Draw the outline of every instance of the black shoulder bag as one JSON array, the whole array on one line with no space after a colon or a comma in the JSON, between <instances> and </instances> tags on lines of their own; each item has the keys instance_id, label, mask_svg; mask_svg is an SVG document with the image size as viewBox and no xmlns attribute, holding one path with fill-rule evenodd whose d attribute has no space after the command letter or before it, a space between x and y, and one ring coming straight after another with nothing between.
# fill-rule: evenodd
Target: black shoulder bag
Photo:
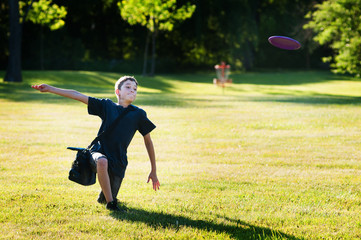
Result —
<instances>
[{"instance_id":1,"label":"black shoulder bag","mask_svg":"<svg viewBox=\"0 0 361 240\"><path fill-rule=\"evenodd\" d=\"M122 117L123 117L131 110L131 106L128 106L112 123L110 126L96 137L87 148L67 147L67 149L77 151L76 157L72 164L71 169L69 173L68 179L82 185L86 186L93 185L96 181L96 173L92 170L90 162L92 157L90 151L93 146L102 138L106 135L112 130L113 130L116 125Z\"/></svg>"}]
</instances>

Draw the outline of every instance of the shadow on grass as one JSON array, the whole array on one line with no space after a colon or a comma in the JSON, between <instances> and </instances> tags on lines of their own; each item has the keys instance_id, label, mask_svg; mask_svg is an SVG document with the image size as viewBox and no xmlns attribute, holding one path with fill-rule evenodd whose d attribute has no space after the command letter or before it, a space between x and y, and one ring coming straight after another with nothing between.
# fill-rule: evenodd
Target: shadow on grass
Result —
<instances>
[{"instance_id":1,"label":"shadow on grass","mask_svg":"<svg viewBox=\"0 0 361 240\"><path fill-rule=\"evenodd\" d=\"M250 101L257 102L269 102L290 103L310 105L360 105L361 103L361 97L340 96L328 95L323 95L319 94L321 95L307 96L298 96L280 95L261 97L252 97L248 100Z\"/></svg>"},{"instance_id":2,"label":"shadow on grass","mask_svg":"<svg viewBox=\"0 0 361 240\"><path fill-rule=\"evenodd\" d=\"M231 87L232 95L216 96L210 96L205 99L201 92L199 95L188 95L174 94L172 84L172 80L194 82L209 82L211 76L206 74L160 76L152 78L146 77L137 77L142 87L152 89L157 89L158 93L140 92L134 105L182 107L199 107L228 106L230 101L235 102L255 101L256 102L277 102L307 104L336 104L340 105L357 104L361 104L361 97L356 97L336 95L330 95L308 92L298 92L294 90L271 88L264 88L256 85L286 85L335 80L340 79L351 81L360 81L351 77L334 75L328 72L292 72L286 73L282 72L278 73L248 73L235 75L235 85L240 86L248 82L254 84L256 91L264 92L265 96L242 96L242 89ZM113 84L120 75L114 73L71 71L24 71L24 82L20 83L12 83L0 82L0 99L19 102L44 102L54 104L65 104L73 100L68 100L56 95L40 93L29 86L33 83L39 83L44 82L49 83L61 88L73 89L95 97L115 99ZM240 95L233 95L238 92Z\"/></svg>"},{"instance_id":3,"label":"shadow on grass","mask_svg":"<svg viewBox=\"0 0 361 240\"><path fill-rule=\"evenodd\" d=\"M232 76L235 83L243 84L266 85L278 85L282 86L299 85L307 84L312 83L319 83L333 81L337 80L348 81L358 81L361 79L356 79L348 76L336 75L330 72L326 71L289 71L291 72L283 71L279 72L276 71L272 72L261 72L241 74L236 74Z\"/></svg>"},{"instance_id":4,"label":"shadow on grass","mask_svg":"<svg viewBox=\"0 0 361 240\"><path fill-rule=\"evenodd\" d=\"M2 89L2 85L0 82L0 99L4 99L8 101L16 102L39 103L55 104L62 105L66 105L70 103L77 103L77 101L59 96L54 94L46 93L41 93L33 89L32 89L30 85L23 86L19 86L9 85ZM103 97L114 98L115 101L115 94L114 97L111 93L104 91L100 90L100 88L92 87L78 87L77 90L85 94L91 92L91 96L93 92L97 94L96 91L101 92L99 93L105 96Z\"/></svg>"},{"instance_id":5,"label":"shadow on grass","mask_svg":"<svg viewBox=\"0 0 361 240\"><path fill-rule=\"evenodd\" d=\"M45 101L51 103L60 102L58 98L62 98L51 94L44 95L35 90L31 89L31 85L34 84L46 83L60 88L73 89L91 96L98 96L111 98L115 98L114 89L114 84L121 75L113 73L94 72L72 71L23 71L23 82L17 83L0 82L0 99L6 99L12 101ZM156 90L162 93L172 93L173 88L169 81L163 77L156 77L152 78L140 77L136 79L142 87Z\"/></svg>"},{"instance_id":6,"label":"shadow on grass","mask_svg":"<svg viewBox=\"0 0 361 240\"><path fill-rule=\"evenodd\" d=\"M45 93L41 93L31 88L29 84L25 83L13 84L14 83L9 84L0 82L0 99L5 99L9 101L18 102L33 102L53 104L66 104L70 102L77 102L54 94ZM171 106L173 107L177 106L181 107L190 105L182 98L180 98L174 95L169 94L151 93L142 92L138 93L137 100L133 103L136 105L159 106ZM77 86L65 85L57 84L56 86L61 88L74 89L80 92L88 95L94 97L105 98L109 98L116 102L116 98L112 87L105 88L90 86Z\"/></svg>"},{"instance_id":7,"label":"shadow on grass","mask_svg":"<svg viewBox=\"0 0 361 240\"><path fill-rule=\"evenodd\" d=\"M205 98L201 95L197 96L193 95L187 96L180 96L179 94L163 93L154 93L140 92L137 97L137 99L134 103L135 105L144 106L184 107L193 108L202 107L208 108L215 107L228 107L230 102L236 103L249 102L274 102L313 105L361 105L361 97L342 96L340 95L312 94L304 96L297 96L285 93L274 93L263 96L237 96L233 95L227 96L218 96ZM30 85L24 83L22 84L8 84L0 83L0 99L4 99L16 102L45 102L51 104L67 104L75 101L52 94L46 93L41 93L35 90L31 89ZM77 86L77 90L91 96L103 98L109 98L115 101L115 96L112 91L112 89L89 86Z\"/></svg>"},{"instance_id":8,"label":"shadow on grass","mask_svg":"<svg viewBox=\"0 0 361 240\"><path fill-rule=\"evenodd\" d=\"M185 227L212 232L226 234L235 239L288 239L293 240L302 239L281 232L272 230L268 228L255 226L247 223L243 221L226 218L223 220L229 221L231 225L221 224L223 223L215 223L211 221L201 220L196 220L181 216L178 216L165 213L151 212L142 209L134 208L128 208L128 213L118 213L112 212L111 216L119 220L137 222L142 222L155 229L166 228L178 231L180 228Z\"/></svg>"},{"instance_id":9,"label":"shadow on grass","mask_svg":"<svg viewBox=\"0 0 361 240\"><path fill-rule=\"evenodd\" d=\"M46 77L50 79L58 79L56 85L62 88L75 88L79 91L82 91L82 89L78 87L83 87L85 91L89 91L88 88L102 88L110 92L114 93L114 85L119 78L124 75L120 74L101 72L63 72L46 72ZM151 77L147 77L135 76L140 86L146 88L153 89L165 93L172 93L172 86L167 79L161 76Z\"/></svg>"},{"instance_id":10,"label":"shadow on grass","mask_svg":"<svg viewBox=\"0 0 361 240\"><path fill-rule=\"evenodd\" d=\"M298 85L313 83L319 83L339 80L344 81L361 81L361 79L350 76L344 75L340 75L334 74L329 71L284 71L270 70L272 71L258 72L251 72L230 74L229 78L232 79L234 84L245 84L264 85L268 86L277 85L283 86ZM214 74L210 73L196 74L184 74L164 76L169 80L173 80L185 82L198 83L212 83L214 78L216 78L216 74L214 71Z\"/></svg>"}]
</instances>

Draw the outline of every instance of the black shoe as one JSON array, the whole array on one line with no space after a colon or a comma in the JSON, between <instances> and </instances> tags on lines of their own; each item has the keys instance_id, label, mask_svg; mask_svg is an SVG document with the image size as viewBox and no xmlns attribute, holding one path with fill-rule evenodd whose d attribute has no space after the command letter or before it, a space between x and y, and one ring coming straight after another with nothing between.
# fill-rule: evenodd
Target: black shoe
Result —
<instances>
[{"instance_id":1,"label":"black shoe","mask_svg":"<svg viewBox=\"0 0 361 240\"><path fill-rule=\"evenodd\" d=\"M106 198L105 197L102 191L99 193L99 195L97 201L98 203L103 204L107 204Z\"/></svg>"},{"instance_id":2,"label":"black shoe","mask_svg":"<svg viewBox=\"0 0 361 240\"><path fill-rule=\"evenodd\" d=\"M107 203L107 202L103 194L101 193L98 198L97 201L98 203L106 205ZM117 200L116 198L117 202L119 202L118 198ZM114 200L114 195L113 198Z\"/></svg>"},{"instance_id":3,"label":"black shoe","mask_svg":"<svg viewBox=\"0 0 361 240\"><path fill-rule=\"evenodd\" d=\"M98 203L103 204L107 204L107 200L106 202L105 197L104 199L98 198L97 201Z\"/></svg>"},{"instance_id":4,"label":"black shoe","mask_svg":"<svg viewBox=\"0 0 361 240\"><path fill-rule=\"evenodd\" d=\"M98 198L97 201L100 205L101 204L106 205L107 203L108 202L104 199L102 199ZM119 200L117 199L116 200L119 204Z\"/></svg>"},{"instance_id":5,"label":"black shoe","mask_svg":"<svg viewBox=\"0 0 361 240\"><path fill-rule=\"evenodd\" d=\"M123 210L122 210L118 207L118 203L117 200L113 200L112 202L108 202L106 205L106 207L107 209L112 211L123 212Z\"/></svg>"}]
</instances>

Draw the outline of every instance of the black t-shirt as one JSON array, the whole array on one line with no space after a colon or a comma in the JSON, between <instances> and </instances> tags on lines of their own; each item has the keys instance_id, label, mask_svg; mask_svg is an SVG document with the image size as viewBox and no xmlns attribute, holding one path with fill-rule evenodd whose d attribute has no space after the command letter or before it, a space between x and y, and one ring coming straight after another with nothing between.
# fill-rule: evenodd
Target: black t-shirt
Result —
<instances>
[{"instance_id":1,"label":"black t-shirt","mask_svg":"<svg viewBox=\"0 0 361 240\"><path fill-rule=\"evenodd\" d=\"M146 112L142 109L133 105L129 105L128 108L131 108L129 112L119 120L118 124L115 127L106 137L100 140L100 144L101 146L99 151L107 157L109 169L113 174L123 178L128 163L127 156L127 149L134 135L137 130L144 136L152 131L156 127L147 117ZM88 113L92 115L97 115L102 119L102 123L98 133L98 135L110 126L111 124L126 108L118 105L109 99L101 99L89 97L88 104Z\"/></svg>"}]
</instances>

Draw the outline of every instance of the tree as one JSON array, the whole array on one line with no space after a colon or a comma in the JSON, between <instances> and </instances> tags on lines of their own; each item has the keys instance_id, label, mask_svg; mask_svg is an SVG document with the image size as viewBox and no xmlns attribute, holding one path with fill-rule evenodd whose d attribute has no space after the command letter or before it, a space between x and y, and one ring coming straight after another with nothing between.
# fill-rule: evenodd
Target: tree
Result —
<instances>
[{"instance_id":1,"label":"tree","mask_svg":"<svg viewBox=\"0 0 361 240\"><path fill-rule=\"evenodd\" d=\"M19 20L19 1L9 0L9 29L10 33L9 40L9 53L10 51L8 62L7 71L4 80L10 82L22 82L21 67L21 41L22 35L21 26Z\"/></svg>"},{"instance_id":2,"label":"tree","mask_svg":"<svg viewBox=\"0 0 361 240\"><path fill-rule=\"evenodd\" d=\"M305 14L310 10L311 4L314 0L279 0L275 1L267 0L196 0L197 6L195 12L190 20L185 22L170 33L166 34L166 41L162 42L163 48L173 50L164 53L168 58L177 60L177 65L184 68L203 69L212 69L213 65L218 63L224 61L230 64L233 70L251 70L257 68L290 67L288 68L303 67L302 63L304 56L304 51L295 52L295 57L289 58L290 52L278 51L270 45L267 39L273 35L282 35L292 37L301 41L304 50L304 35L297 30L302 28ZM310 51L310 65L314 63L312 56Z\"/></svg>"},{"instance_id":3,"label":"tree","mask_svg":"<svg viewBox=\"0 0 361 240\"><path fill-rule=\"evenodd\" d=\"M177 5L176 0L124 0L118 3L118 4L122 18L132 25L139 24L148 28L149 33L146 38L146 43L145 47L143 71L143 75L146 75L147 67L147 61L148 49L150 34L152 37L152 62L150 76L154 76L155 72L156 43L156 38L159 30L168 31L172 31L175 23L178 21L183 21L188 18L190 18L195 10L195 6L188 3L178 8Z\"/></svg>"},{"instance_id":4,"label":"tree","mask_svg":"<svg viewBox=\"0 0 361 240\"><path fill-rule=\"evenodd\" d=\"M25 2L16 0L9 0L9 22L10 27L9 46L9 57L7 71L5 76L4 81L13 82L22 82L21 65L21 50L22 30L23 22L27 20L27 16L29 16L29 20L35 23L39 23L50 27L50 29L56 29L63 26L65 22L61 19L66 16L66 11L64 7L59 7L50 0L40 0L36 2L32 1L28 1L27 4ZM33 7L32 11L28 11ZM22 17L20 20L20 15Z\"/></svg>"},{"instance_id":5,"label":"tree","mask_svg":"<svg viewBox=\"0 0 361 240\"><path fill-rule=\"evenodd\" d=\"M311 20L305 27L313 30L316 34L314 38L320 45L329 44L334 52L332 56L326 57L323 60L331 63L334 72L339 73L348 73L360 76L361 72L361 0L329 0L315 6L315 11L309 13L305 16Z\"/></svg>"},{"instance_id":6,"label":"tree","mask_svg":"<svg viewBox=\"0 0 361 240\"><path fill-rule=\"evenodd\" d=\"M40 42L40 60L41 70L44 70L44 59L43 52L44 52L43 48L44 48L43 44L44 40L43 31L43 27L45 26L50 28L50 30L57 30L65 25L65 21L63 20L67 14L65 7L60 7L56 4L52 4L52 0L40 0L32 4L32 11L30 11L25 20L28 20L36 24L41 25ZM19 6L25 6L25 5L22 1ZM23 8L21 7L20 8L22 15L26 15L22 12Z\"/></svg>"}]
</instances>

